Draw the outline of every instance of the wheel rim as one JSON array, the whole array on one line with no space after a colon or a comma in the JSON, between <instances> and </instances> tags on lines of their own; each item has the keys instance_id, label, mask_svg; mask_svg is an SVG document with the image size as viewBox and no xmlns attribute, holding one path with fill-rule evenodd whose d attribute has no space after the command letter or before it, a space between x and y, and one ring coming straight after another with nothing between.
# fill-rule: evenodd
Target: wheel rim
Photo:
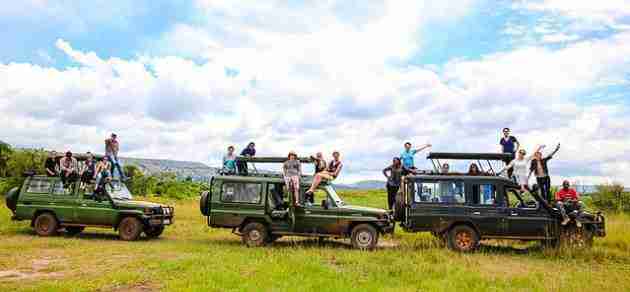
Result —
<instances>
[{"instance_id":1,"label":"wheel rim","mask_svg":"<svg viewBox=\"0 0 630 292\"><path fill-rule=\"evenodd\" d=\"M258 241L262 238L262 234L257 230L253 230L249 232L249 237L250 241L254 241L254 242Z\"/></svg>"},{"instance_id":2,"label":"wheel rim","mask_svg":"<svg viewBox=\"0 0 630 292\"><path fill-rule=\"evenodd\" d=\"M37 229L44 233L46 233L50 231L50 219L47 217L42 217L38 220Z\"/></svg>"},{"instance_id":3,"label":"wheel rim","mask_svg":"<svg viewBox=\"0 0 630 292\"><path fill-rule=\"evenodd\" d=\"M367 231L362 231L357 234L356 239L357 244L361 247L365 247L369 246L372 242L373 241L373 237L371 233Z\"/></svg>"},{"instance_id":4,"label":"wheel rim","mask_svg":"<svg viewBox=\"0 0 630 292\"><path fill-rule=\"evenodd\" d=\"M470 232L466 231L458 231L456 235L456 242L457 246L461 249L469 249L472 247L473 241L472 235Z\"/></svg>"},{"instance_id":5,"label":"wheel rim","mask_svg":"<svg viewBox=\"0 0 630 292\"><path fill-rule=\"evenodd\" d=\"M125 223L127 224L124 224L122 229L125 236L131 236L134 231L134 229L133 224L129 223Z\"/></svg>"}]
</instances>

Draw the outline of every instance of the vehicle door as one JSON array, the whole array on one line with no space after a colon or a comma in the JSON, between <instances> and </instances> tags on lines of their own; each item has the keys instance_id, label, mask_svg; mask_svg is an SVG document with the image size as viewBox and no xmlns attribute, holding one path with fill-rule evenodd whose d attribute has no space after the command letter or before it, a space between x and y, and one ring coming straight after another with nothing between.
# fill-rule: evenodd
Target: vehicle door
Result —
<instances>
[{"instance_id":1,"label":"vehicle door","mask_svg":"<svg viewBox=\"0 0 630 292\"><path fill-rule=\"evenodd\" d=\"M479 182L471 182L467 184L467 213L470 219L478 229L482 236L499 236L503 234L507 226L506 214L507 208L505 201L502 197L503 193L499 191L498 187L495 183L478 181Z\"/></svg>"},{"instance_id":2,"label":"vehicle door","mask_svg":"<svg viewBox=\"0 0 630 292\"><path fill-rule=\"evenodd\" d=\"M409 180L406 185L407 198L410 205L407 211L407 227L414 231L436 231L446 229L454 220L459 220L466 217L465 194L464 181L451 179L424 179L420 180Z\"/></svg>"},{"instance_id":3,"label":"vehicle door","mask_svg":"<svg viewBox=\"0 0 630 292\"><path fill-rule=\"evenodd\" d=\"M294 231L300 233L323 234L339 234L343 231L339 223L339 208L329 194L329 186L317 189L314 194L314 200L315 204L311 205L303 204L304 207L292 208L295 216ZM346 215L350 216L353 214L348 214ZM348 216L346 219L350 219Z\"/></svg>"},{"instance_id":4,"label":"vehicle door","mask_svg":"<svg viewBox=\"0 0 630 292\"><path fill-rule=\"evenodd\" d=\"M54 181L51 193L52 195L51 205L54 205L54 211L56 216L60 222L67 223L65 222L71 223L76 221L76 210L78 194L77 193L78 188L76 183L68 185L65 189L60 179Z\"/></svg>"},{"instance_id":5,"label":"vehicle door","mask_svg":"<svg viewBox=\"0 0 630 292\"><path fill-rule=\"evenodd\" d=\"M507 221L508 219L506 236L517 237L527 239L542 239L548 237L549 230L552 226L553 220L540 205L535 203L533 204L525 197L519 193L518 189L507 188L506 193L509 200L510 207L508 208Z\"/></svg>"},{"instance_id":6,"label":"vehicle door","mask_svg":"<svg viewBox=\"0 0 630 292\"><path fill-rule=\"evenodd\" d=\"M212 226L225 227L238 227L247 218L265 218L265 204L262 199L263 197L263 184L259 182L244 182L226 179L226 180L217 181L213 186L212 204L210 220ZM219 191L219 195L216 195L215 190Z\"/></svg>"},{"instance_id":7,"label":"vehicle door","mask_svg":"<svg viewBox=\"0 0 630 292\"><path fill-rule=\"evenodd\" d=\"M55 207L55 202L53 201L51 192L54 181L50 178L44 177L31 177L25 183L25 190L18 200L18 207L16 210L16 215L22 218L30 218L36 211L44 209L50 209Z\"/></svg>"},{"instance_id":8,"label":"vehicle door","mask_svg":"<svg viewBox=\"0 0 630 292\"><path fill-rule=\"evenodd\" d=\"M76 222L80 224L103 226L112 226L116 223L117 211L114 207L110 197L106 194L95 196L93 194L93 187L90 186L78 191L76 211L75 210ZM107 184L105 188L106 192L109 193L113 192L111 184Z\"/></svg>"}]
</instances>

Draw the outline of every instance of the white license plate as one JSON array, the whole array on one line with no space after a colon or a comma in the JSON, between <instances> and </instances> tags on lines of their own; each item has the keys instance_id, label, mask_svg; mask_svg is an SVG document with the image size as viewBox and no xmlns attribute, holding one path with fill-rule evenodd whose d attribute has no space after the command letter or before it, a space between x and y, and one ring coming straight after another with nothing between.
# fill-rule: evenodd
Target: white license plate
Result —
<instances>
[{"instance_id":1,"label":"white license plate","mask_svg":"<svg viewBox=\"0 0 630 292\"><path fill-rule=\"evenodd\" d=\"M164 219L164 221L163 221L165 225L171 224L171 220L169 219Z\"/></svg>"}]
</instances>

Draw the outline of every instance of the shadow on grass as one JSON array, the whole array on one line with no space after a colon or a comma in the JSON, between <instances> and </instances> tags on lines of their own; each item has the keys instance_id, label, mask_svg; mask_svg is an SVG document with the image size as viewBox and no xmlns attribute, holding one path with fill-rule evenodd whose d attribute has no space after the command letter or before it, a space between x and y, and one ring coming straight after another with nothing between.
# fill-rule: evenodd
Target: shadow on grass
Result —
<instances>
[{"instance_id":1,"label":"shadow on grass","mask_svg":"<svg viewBox=\"0 0 630 292\"><path fill-rule=\"evenodd\" d=\"M118 233L113 232L109 233L101 232L83 232L79 234L75 235L70 235L66 233L62 229L55 235L49 238L71 238L89 241L94 240L105 240L120 241ZM39 237L32 228L23 228L11 233L13 235L21 235L28 236ZM136 241L161 241L161 238L148 238L143 236Z\"/></svg>"}]
</instances>

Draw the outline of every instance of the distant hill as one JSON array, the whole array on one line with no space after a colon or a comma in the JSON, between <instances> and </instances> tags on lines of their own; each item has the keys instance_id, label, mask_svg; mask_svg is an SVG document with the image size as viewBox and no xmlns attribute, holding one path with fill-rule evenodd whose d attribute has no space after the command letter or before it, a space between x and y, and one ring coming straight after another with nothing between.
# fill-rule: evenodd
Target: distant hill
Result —
<instances>
[{"instance_id":1,"label":"distant hill","mask_svg":"<svg viewBox=\"0 0 630 292\"><path fill-rule=\"evenodd\" d=\"M361 181L350 184L335 184L336 189L354 189L358 190L379 189L384 189L385 187L386 182L385 181L373 180L363 180L365 181Z\"/></svg>"},{"instance_id":2,"label":"distant hill","mask_svg":"<svg viewBox=\"0 0 630 292\"><path fill-rule=\"evenodd\" d=\"M192 178L193 181L206 181L218 172L218 168L211 167L199 162L182 161L154 159L128 158L122 157L120 159L123 165L134 165L140 168L143 173L153 175L168 172L175 173L177 177L181 179Z\"/></svg>"}]
</instances>

